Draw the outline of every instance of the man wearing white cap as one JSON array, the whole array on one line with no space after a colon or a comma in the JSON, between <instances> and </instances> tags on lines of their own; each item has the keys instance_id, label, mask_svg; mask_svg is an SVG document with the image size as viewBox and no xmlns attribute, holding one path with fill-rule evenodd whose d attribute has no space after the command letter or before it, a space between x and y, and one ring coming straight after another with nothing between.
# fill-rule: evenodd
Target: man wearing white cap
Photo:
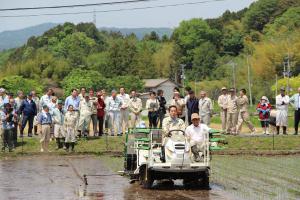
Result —
<instances>
[{"instance_id":1,"label":"man wearing white cap","mask_svg":"<svg viewBox=\"0 0 300 200\"><path fill-rule=\"evenodd\" d=\"M199 114L201 118L201 122L207 125L211 124L210 123L210 120L212 115L213 107L211 99L206 96L206 92L205 91L201 91L200 93L199 106Z\"/></svg>"},{"instance_id":2,"label":"man wearing white cap","mask_svg":"<svg viewBox=\"0 0 300 200\"><path fill-rule=\"evenodd\" d=\"M196 162L200 162L202 158L201 154L202 155L203 155L205 151L205 144L208 144L209 140L209 132L210 128L207 125L203 124L200 123L200 117L197 113L193 113L191 117L192 123L192 124L187 127L185 131L186 136L191 146L191 150L194 156L195 163Z\"/></svg>"},{"instance_id":3,"label":"man wearing white cap","mask_svg":"<svg viewBox=\"0 0 300 200\"><path fill-rule=\"evenodd\" d=\"M220 115L222 123L222 129L224 133L226 130L227 114L227 97L228 99L227 91L226 87L224 87L221 89L222 93L218 98L218 104L220 108Z\"/></svg>"},{"instance_id":4,"label":"man wearing white cap","mask_svg":"<svg viewBox=\"0 0 300 200\"><path fill-rule=\"evenodd\" d=\"M236 129L238 114L237 101L236 90L233 88L232 87L229 91L230 93L227 98L227 116L226 133L229 134L236 134Z\"/></svg>"},{"instance_id":5,"label":"man wearing white cap","mask_svg":"<svg viewBox=\"0 0 300 200\"><path fill-rule=\"evenodd\" d=\"M283 86L280 90L280 94L276 96L276 110L277 108L276 116L276 123L277 133L278 135L280 131L280 127L284 128L283 129L283 134L287 134L288 118L288 107L290 100L289 101L289 96L285 95L285 89Z\"/></svg>"}]
</instances>

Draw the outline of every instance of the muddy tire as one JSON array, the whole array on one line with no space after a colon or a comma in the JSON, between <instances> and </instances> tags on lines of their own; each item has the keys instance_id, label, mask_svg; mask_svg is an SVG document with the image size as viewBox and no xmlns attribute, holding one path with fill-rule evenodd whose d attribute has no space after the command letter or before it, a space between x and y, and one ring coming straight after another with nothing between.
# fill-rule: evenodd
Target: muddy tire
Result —
<instances>
[{"instance_id":1,"label":"muddy tire","mask_svg":"<svg viewBox=\"0 0 300 200\"><path fill-rule=\"evenodd\" d=\"M152 186L154 181L151 175L151 171L147 169L145 168L147 167L143 167L142 169L141 167L140 176L140 184L142 187L142 188L146 189L150 189Z\"/></svg>"},{"instance_id":2,"label":"muddy tire","mask_svg":"<svg viewBox=\"0 0 300 200\"><path fill-rule=\"evenodd\" d=\"M210 189L209 180L209 171L208 170L204 173L203 174L201 180L201 188L206 189L210 190L208 189Z\"/></svg>"}]
</instances>

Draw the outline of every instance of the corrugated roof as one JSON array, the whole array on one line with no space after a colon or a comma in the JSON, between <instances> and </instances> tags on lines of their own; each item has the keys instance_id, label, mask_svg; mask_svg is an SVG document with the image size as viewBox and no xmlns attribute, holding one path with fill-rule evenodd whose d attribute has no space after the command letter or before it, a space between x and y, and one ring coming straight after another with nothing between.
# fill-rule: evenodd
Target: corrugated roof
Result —
<instances>
[{"instance_id":1,"label":"corrugated roof","mask_svg":"<svg viewBox=\"0 0 300 200\"><path fill-rule=\"evenodd\" d=\"M156 87L169 80L170 79L164 78L166 79L146 79L142 80L145 82L145 88L152 88Z\"/></svg>"}]
</instances>

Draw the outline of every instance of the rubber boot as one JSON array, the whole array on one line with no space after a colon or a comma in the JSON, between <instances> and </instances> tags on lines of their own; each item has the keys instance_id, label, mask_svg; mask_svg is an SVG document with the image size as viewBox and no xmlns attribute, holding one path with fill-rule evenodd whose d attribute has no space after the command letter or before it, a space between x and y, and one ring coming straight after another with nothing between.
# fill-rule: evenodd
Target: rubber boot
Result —
<instances>
[{"instance_id":1,"label":"rubber boot","mask_svg":"<svg viewBox=\"0 0 300 200\"><path fill-rule=\"evenodd\" d=\"M283 126L283 134L286 135L287 135L287 127L285 126Z\"/></svg>"},{"instance_id":2,"label":"rubber boot","mask_svg":"<svg viewBox=\"0 0 300 200\"><path fill-rule=\"evenodd\" d=\"M66 149L64 149L68 152L69 151L70 143L65 143Z\"/></svg>"},{"instance_id":3,"label":"rubber boot","mask_svg":"<svg viewBox=\"0 0 300 200\"><path fill-rule=\"evenodd\" d=\"M61 141L63 149L67 149L66 148L65 138L62 138L62 141Z\"/></svg>"},{"instance_id":4,"label":"rubber boot","mask_svg":"<svg viewBox=\"0 0 300 200\"><path fill-rule=\"evenodd\" d=\"M56 138L56 143L57 145L56 150L60 149L61 147L59 146L61 146L60 142L60 138Z\"/></svg>"},{"instance_id":5,"label":"rubber boot","mask_svg":"<svg viewBox=\"0 0 300 200\"><path fill-rule=\"evenodd\" d=\"M73 141L71 144L71 152L74 152L75 143Z\"/></svg>"},{"instance_id":6,"label":"rubber boot","mask_svg":"<svg viewBox=\"0 0 300 200\"><path fill-rule=\"evenodd\" d=\"M34 135L38 135L37 131L38 127L39 126L34 126Z\"/></svg>"},{"instance_id":7,"label":"rubber boot","mask_svg":"<svg viewBox=\"0 0 300 200\"><path fill-rule=\"evenodd\" d=\"M280 126L276 126L277 134L278 136L280 131Z\"/></svg>"}]
</instances>

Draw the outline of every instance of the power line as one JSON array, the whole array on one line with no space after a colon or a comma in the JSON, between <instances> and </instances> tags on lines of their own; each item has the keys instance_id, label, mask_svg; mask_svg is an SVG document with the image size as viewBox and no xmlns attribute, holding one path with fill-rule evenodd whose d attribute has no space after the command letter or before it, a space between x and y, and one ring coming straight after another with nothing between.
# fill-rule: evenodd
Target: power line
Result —
<instances>
[{"instance_id":1,"label":"power line","mask_svg":"<svg viewBox=\"0 0 300 200\"><path fill-rule=\"evenodd\" d=\"M171 4L160 5L154 6L141 7L125 8L117 9L92 11L74 12L55 13L36 14L20 15L0 15L0 18L9 18L28 17L47 16L51 16L70 15L87 14L96 13L100 13L119 12L124 11L143 10L157 8L174 7L188 5L204 4L214 2L228 1L226 0L204 0L206 1L189 2L185 3Z\"/></svg>"},{"instance_id":2,"label":"power line","mask_svg":"<svg viewBox=\"0 0 300 200\"><path fill-rule=\"evenodd\" d=\"M127 0L125 1L104 2L100 3L86 4L77 4L71 5L53 6L36 7L32 7L14 8L10 8L0 9L0 12L7 11L11 11L28 10L34 10L47 9L51 9L68 8L84 7L99 6L109 5L124 4L135 3L144 2L155 1L159 1L157 0Z\"/></svg>"}]
</instances>

